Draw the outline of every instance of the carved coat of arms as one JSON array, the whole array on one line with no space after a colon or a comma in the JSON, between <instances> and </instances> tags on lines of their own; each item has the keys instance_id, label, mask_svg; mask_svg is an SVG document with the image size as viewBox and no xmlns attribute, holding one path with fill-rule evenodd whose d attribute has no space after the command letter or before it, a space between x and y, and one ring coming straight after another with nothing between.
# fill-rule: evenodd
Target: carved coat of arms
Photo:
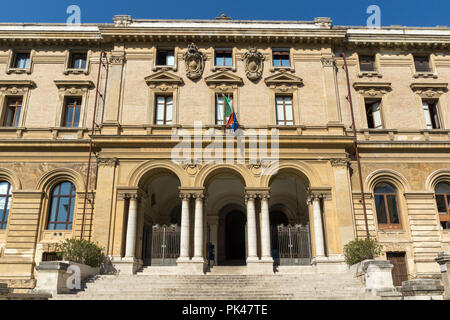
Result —
<instances>
[{"instance_id":1,"label":"carved coat of arms","mask_svg":"<svg viewBox=\"0 0 450 320\"><path fill-rule=\"evenodd\" d=\"M188 51L184 53L184 58L186 69L186 74L188 78L195 80L201 77L204 69L204 62L205 58L203 54L198 50L197 46L192 42L188 47Z\"/></svg>"},{"instance_id":2,"label":"carved coat of arms","mask_svg":"<svg viewBox=\"0 0 450 320\"><path fill-rule=\"evenodd\" d=\"M263 65L264 57L262 53L256 50L258 49L255 48L249 48L248 51L243 54L243 60L245 61L246 67L246 74L247 78L251 80L255 80L259 79L262 75L263 69Z\"/></svg>"}]
</instances>

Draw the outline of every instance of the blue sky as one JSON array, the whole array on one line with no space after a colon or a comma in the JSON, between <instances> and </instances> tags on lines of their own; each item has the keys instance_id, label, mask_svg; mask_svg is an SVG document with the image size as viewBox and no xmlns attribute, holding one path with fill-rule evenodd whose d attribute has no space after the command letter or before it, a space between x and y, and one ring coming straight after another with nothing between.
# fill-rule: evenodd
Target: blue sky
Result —
<instances>
[{"instance_id":1,"label":"blue sky","mask_svg":"<svg viewBox=\"0 0 450 320\"><path fill-rule=\"evenodd\" d=\"M450 25L450 0L284 0L172 0L55 0L31 0L9 1L3 0L2 9L0 13L0 22L56 22L63 23L67 20L66 8L73 3L81 8L81 23L112 22L112 16L119 14L129 14L135 18L148 19L211 19L223 12L235 19L284 20L311 20L315 17L331 17L335 25L365 25L368 16L366 10L368 6L374 4L381 7L381 25L386 26L392 25L423 26Z\"/></svg>"}]
</instances>

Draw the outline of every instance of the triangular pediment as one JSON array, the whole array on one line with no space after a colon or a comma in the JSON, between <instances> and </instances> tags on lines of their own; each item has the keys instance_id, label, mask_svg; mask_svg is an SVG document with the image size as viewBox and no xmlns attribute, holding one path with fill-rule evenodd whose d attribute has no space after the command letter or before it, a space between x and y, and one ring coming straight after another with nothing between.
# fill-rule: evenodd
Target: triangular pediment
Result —
<instances>
[{"instance_id":1,"label":"triangular pediment","mask_svg":"<svg viewBox=\"0 0 450 320\"><path fill-rule=\"evenodd\" d=\"M148 85L157 85L165 83L167 84L178 85L183 83L183 79L175 74L174 74L167 71L161 71L146 77L145 80Z\"/></svg>"},{"instance_id":2,"label":"triangular pediment","mask_svg":"<svg viewBox=\"0 0 450 320\"><path fill-rule=\"evenodd\" d=\"M303 84L303 82L302 78L298 77L286 72L279 72L277 73L264 79L266 85L271 86L287 85L288 86L299 86Z\"/></svg>"},{"instance_id":3,"label":"triangular pediment","mask_svg":"<svg viewBox=\"0 0 450 320\"><path fill-rule=\"evenodd\" d=\"M236 85L242 84L243 82L242 78L231 73L227 71L220 71L222 72L215 73L205 78L205 82L209 85L210 85L231 84Z\"/></svg>"}]
</instances>

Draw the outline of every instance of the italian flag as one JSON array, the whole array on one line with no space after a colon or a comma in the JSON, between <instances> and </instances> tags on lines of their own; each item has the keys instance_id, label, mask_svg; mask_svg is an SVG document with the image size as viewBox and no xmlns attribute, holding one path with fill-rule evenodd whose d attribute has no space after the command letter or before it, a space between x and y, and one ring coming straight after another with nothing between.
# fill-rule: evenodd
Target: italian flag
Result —
<instances>
[{"instance_id":1,"label":"italian flag","mask_svg":"<svg viewBox=\"0 0 450 320\"><path fill-rule=\"evenodd\" d=\"M224 95L223 95L225 107L225 118L228 118L228 120L226 124L226 126L231 126L232 130L235 131L238 127L239 125L236 118L236 115L232 106L232 104L230 100Z\"/></svg>"}]
</instances>

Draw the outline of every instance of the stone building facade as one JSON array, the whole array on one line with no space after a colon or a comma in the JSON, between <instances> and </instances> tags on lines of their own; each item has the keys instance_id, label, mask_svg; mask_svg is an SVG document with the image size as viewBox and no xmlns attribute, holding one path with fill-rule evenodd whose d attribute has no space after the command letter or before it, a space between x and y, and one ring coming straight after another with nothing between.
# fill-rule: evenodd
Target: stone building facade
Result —
<instances>
[{"instance_id":1,"label":"stone building facade","mask_svg":"<svg viewBox=\"0 0 450 320\"><path fill-rule=\"evenodd\" d=\"M33 288L36 265L53 255L55 244L66 238L81 237L100 243L119 272L135 272L138 267L158 261L152 247L157 228L173 227L178 255L173 259L180 272L202 272L208 259L216 265L244 264L251 270L271 272L275 257L273 232L278 224L307 226L306 264L342 265L343 246L353 239L367 236L361 198L365 198L369 233L384 245L382 257L398 261L408 278L439 276L439 267L434 261L439 251L450 250L449 211L450 185L450 96L447 89L450 78L450 29L446 27L426 28L386 27L375 29L333 26L328 17L302 22L274 21L237 21L222 17L212 20L137 20L127 16L115 16L113 24L83 24L79 26L52 24L0 24L0 279L17 288ZM230 161L209 161L206 154L213 135L218 146L225 146L229 136L234 147L240 138L226 126L224 95L230 100L244 138L243 158L239 162L234 148ZM359 185L344 64L341 53L346 53L361 162L364 194ZM181 141L193 146L200 134L200 161L174 161L174 151ZM252 141L269 143L268 154L252 161ZM88 163L91 142L92 152L90 171ZM267 165L267 160L275 160L276 166ZM214 256L209 253L210 243L214 246ZM214 152L216 160L226 156ZM95 116L94 133L90 130Z\"/></svg>"}]
</instances>

